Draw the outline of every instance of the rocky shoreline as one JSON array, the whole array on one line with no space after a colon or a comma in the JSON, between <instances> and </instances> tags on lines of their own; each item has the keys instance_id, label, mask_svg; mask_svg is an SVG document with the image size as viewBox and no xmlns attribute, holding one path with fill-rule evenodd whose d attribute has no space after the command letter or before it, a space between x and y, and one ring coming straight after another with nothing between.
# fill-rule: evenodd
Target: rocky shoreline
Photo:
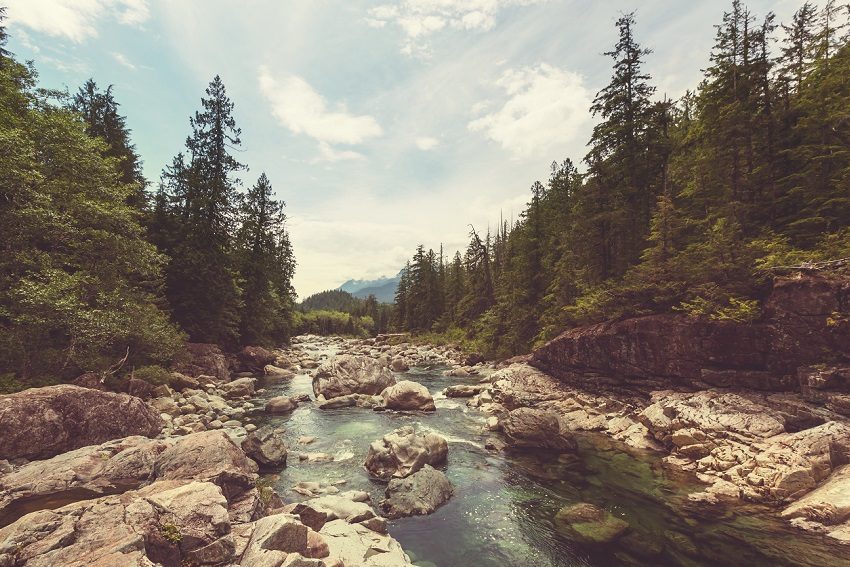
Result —
<instances>
[{"instance_id":1,"label":"rocky shoreline","mask_svg":"<svg viewBox=\"0 0 850 567\"><path fill-rule=\"evenodd\" d=\"M364 466L372 478L387 484L385 499L373 506L368 493L345 489L345 482L300 482L287 494L276 495L259 473L281 471L291 456L309 464L335 458L329 454L308 452L311 438L299 438L296 448L283 443L280 428L263 424L264 416L285 414L306 403L318 410L354 406L366 411L434 412L434 398L416 382L395 379L410 367L446 367L444 374L458 379L443 394L486 416L490 451L534 450L561 453L576 452L576 432L601 433L631 449L656 453L670 473L691 473L706 485L687 497L694 516L718 516L749 502L770 505L788 523L850 545L850 421L804 392L767 392L713 387L705 389L589 392L517 360L496 366L455 348L307 336L280 350L246 349L234 361L210 345L193 345L175 368L172 385L147 389L147 403L134 396L69 385L38 389L0 397L0 417L10 434L0 437L0 567L63 565L139 565L296 566L413 565L400 544L387 533L387 519L431 513L451 499L454 488L443 473L448 447L440 436L405 426L372 442ZM622 537L622 521L588 503L564 508L553 520L558 529L577 538ZM304 374L312 376L314 397L266 396L263 387ZM807 373L812 390L835 388L834 368ZM337 356L312 359L301 344L333 346Z\"/></svg>"}]
</instances>

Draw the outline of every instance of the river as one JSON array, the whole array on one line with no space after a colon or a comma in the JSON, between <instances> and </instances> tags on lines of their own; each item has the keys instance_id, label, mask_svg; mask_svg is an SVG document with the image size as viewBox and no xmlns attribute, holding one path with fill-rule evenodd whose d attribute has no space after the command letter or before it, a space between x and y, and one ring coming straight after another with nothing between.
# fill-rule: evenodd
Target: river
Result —
<instances>
[{"instance_id":1,"label":"river","mask_svg":"<svg viewBox=\"0 0 850 567\"><path fill-rule=\"evenodd\" d=\"M267 478L286 502L304 499L290 489L299 482L345 482L344 488L369 491L375 504L382 499L384 486L370 480L363 466L370 442L403 425L413 424L440 434L450 442L446 474L456 489L453 499L431 515L390 521L389 533L399 541L417 565L424 567L540 567L640 565L651 566L731 565L748 567L785 565L850 566L847 549L792 528L760 506L739 507L720 516L699 517L699 510L683 511L687 493L696 489L698 483L685 475L666 473L658 455L632 451L597 434L580 435L578 455L504 454L487 450L484 445L494 434L485 431L485 415L464 405L466 400L446 399L441 393L447 386L471 380L440 375L443 368L412 368L403 378L423 383L435 397L437 411L430 414L407 414L352 408L321 410L305 403L289 415L260 417L258 424L272 423L284 427L290 451L288 467ZM608 509L631 524L629 533L612 544L590 548L572 543L556 531L551 519L563 505L586 501ZM262 396L313 394L311 377L300 374L290 381L268 386ZM337 347L324 343L300 343L300 347L317 360L335 355ZM297 454L320 451L334 456L333 462L301 462ZM301 436L316 437L310 445L298 444Z\"/></svg>"}]
</instances>

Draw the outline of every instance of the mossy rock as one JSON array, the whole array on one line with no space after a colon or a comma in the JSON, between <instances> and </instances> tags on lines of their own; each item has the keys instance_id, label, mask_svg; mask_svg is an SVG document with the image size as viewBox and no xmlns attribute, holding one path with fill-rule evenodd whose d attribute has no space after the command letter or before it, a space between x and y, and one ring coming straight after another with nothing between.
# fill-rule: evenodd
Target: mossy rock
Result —
<instances>
[{"instance_id":1,"label":"mossy rock","mask_svg":"<svg viewBox=\"0 0 850 567\"><path fill-rule=\"evenodd\" d=\"M629 524L611 513L588 503L580 503L563 507L555 516L555 528L566 538L579 544L601 544L613 542L625 533L629 528Z\"/></svg>"}]
</instances>

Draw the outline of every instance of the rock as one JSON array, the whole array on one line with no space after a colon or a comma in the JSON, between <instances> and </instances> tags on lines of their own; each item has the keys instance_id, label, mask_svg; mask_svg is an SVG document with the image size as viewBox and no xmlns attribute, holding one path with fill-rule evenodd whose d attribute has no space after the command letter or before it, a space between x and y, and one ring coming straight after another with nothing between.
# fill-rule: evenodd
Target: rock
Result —
<instances>
[{"instance_id":1,"label":"rock","mask_svg":"<svg viewBox=\"0 0 850 567\"><path fill-rule=\"evenodd\" d=\"M3 425L3 433L0 437L0 459L42 459L85 446L134 435L153 437L159 434L164 425L159 413L139 399L125 394L117 394L69 385L61 385L41 388L35 388L8 395L0 395L0 421Z\"/></svg>"},{"instance_id":2,"label":"rock","mask_svg":"<svg viewBox=\"0 0 850 567\"><path fill-rule=\"evenodd\" d=\"M298 402L286 396L277 396L268 400L265 406L265 411L268 413L277 414L281 414L290 412L297 408Z\"/></svg>"},{"instance_id":3,"label":"rock","mask_svg":"<svg viewBox=\"0 0 850 567\"><path fill-rule=\"evenodd\" d=\"M604 544L612 542L624 534L629 529L629 523L615 516L609 512L587 503L579 503L562 508L557 514L554 521L557 530L567 538L578 543L587 544Z\"/></svg>"},{"instance_id":4,"label":"rock","mask_svg":"<svg viewBox=\"0 0 850 567\"><path fill-rule=\"evenodd\" d=\"M219 346L213 344L197 343L187 343L182 351L175 355L172 369L177 372L191 377L210 376L214 381L225 382L230 379L230 371L227 359L222 352Z\"/></svg>"},{"instance_id":5,"label":"rock","mask_svg":"<svg viewBox=\"0 0 850 567\"><path fill-rule=\"evenodd\" d=\"M271 426L265 426L254 431L250 432L242 442L241 446L247 455L262 467L271 467L278 468L286 465L287 455L287 447L283 438L284 429Z\"/></svg>"},{"instance_id":6,"label":"rock","mask_svg":"<svg viewBox=\"0 0 850 567\"><path fill-rule=\"evenodd\" d=\"M390 386L381 392L381 396L387 409L407 411L435 411L436 409L433 398L427 388L423 385L412 381L404 380Z\"/></svg>"},{"instance_id":7,"label":"rock","mask_svg":"<svg viewBox=\"0 0 850 567\"><path fill-rule=\"evenodd\" d=\"M156 459L153 476L159 479L195 479L213 483L220 487L228 502L233 502L255 487L256 477L256 466L234 442L222 431L207 431L183 437L168 446Z\"/></svg>"},{"instance_id":8,"label":"rock","mask_svg":"<svg viewBox=\"0 0 850 567\"><path fill-rule=\"evenodd\" d=\"M384 389L396 383L391 371L370 357L366 356L341 355L319 366L313 379L313 387L314 393L317 397L321 395L326 399L330 399L350 394L358 394L379 395Z\"/></svg>"},{"instance_id":9,"label":"rock","mask_svg":"<svg viewBox=\"0 0 850 567\"><path fill-rule=\"evenodd\" d=\"M380 440L374 441L370 446L364 466L373 477L387 481L392 478L402 478L419 470L427 464L434 466L438 466L446 462L448 445L444 437L431 433L419 433L411 426L405 426L386 435Z\"/></svg>"},{"instance_id":10,"label":"rock","mask_svg":"<svg viewBox=\"0 0 850 567\"><path fill-rule=\"evenodd\" d=\"M440 506L449 500L453 492L453 488L447 477L441 472L426 464L422 469L404 478L395 478L390 480L385 494L386 498L381 504L381 508L387 518L392 519L417 515L427 515L432 513Z\"/></svg>"},{"instance_id":11,"label":"rock","mask_svg":"<svg viewBox=\"0 0 850 567\"><path fill-rule=\"evenodd\" d=\"M276 359L276 355L262 347L254 346L246 346L241 349L237 355L238 360L240 364L240 368L244 371L256 373L260 373L266 365L274 363Z\"/></svg>"},{"instance_id":12,"label":"rock","mask_svg":"<svg viewBox=\"0 0 850 567\"><path fill-rule=\"evenodd\" d=\"M708 380L714 385L772 391L796 390L800 384L795 378L798 368L822 362L823 353L834 353L846 360L850 354L850 325L829 325L836 317L847 317L847 278L824 275L806 275L801 277L775 278L772 291L764 303L763 316L759 321L744 325L729 321L716 321L679 314L651 315L624 319L570 329L534 352L530 363L572 385L582 386L592 391L632 388L644 391L677 385L701 386Z\"/></svg>"},{"instance_id":13,"label":"rock","mask_svg":"<svg viewBox=\"0 0 850 567\"><path fill-rule=\"evenodd\" d=\"M369 409L373 409L382 406L383 402L383 398L377 396L362 394L350 394L326 400L322 397L317 399L317 407L320 409L335 409L349 407L359 407Z\"/></svg>"},{"instance_id":14,"label":"rock","mask_svg":"<svg viewBox=\"0 0 850 567\"><path fill-rule=\"evenodd\" d=\"M175 417L181 414L180 408L173 398L169 397L163 397L159 398L156 398L150 401L148 404L158 412L167 414L173 417Z\"/></svg>"},{"instance_id":15,"label":"rock","mask_svg":"<svg viewBox=\"0 0 850 567\"><path fill-rule=\"evenodd\" d=\"M325 561L335 560L339 561L338 565L365 567L414 567L399 543L390 537L376 532L360 524L351 524L341 520L334 520L325 524L319 533L327 544L329 551L329 557Z\"/></svg>"},{"instance_id":16,"label":"rock","mask_svg":"<svg viewBox=\"0 0 850 567\"><path fill-rule=\"evenodd\" d=\"M182 391L188 389L197 389L200 387L200 383L197 378L191 377L178 372L171 372L171 379L170 383L172 387L179 391Z\"/></svg>"},{"instance_id":17,"label":"rock","mask_svg":"<svg viewBox=\"0 0 850 567\"><path fill-rule=\"evenodd\" d=\"M29 567L78 566L129 566L150 567L156 564L226 564L233 558L234 552L226 501L219 487L207 482L161 481L136 491L71 504L58 509L34 512L23 517L13 524L0 530L0 565L25 565Z\"/></svg>"},{"instance_id":18,"label":"rock","mask_svg":"<svg viewBox=\"0 0 850 567\"><path fill-rule=\"evenodd\" d=\"M788 519L801 518L827 526L835 526L847 522L850 517L850 465L844 465L839 468L822 484L783 510L781 516ZM825 531L829 531L828 527Z\"/></svg>"},{"instance_id":19,"label":"rock","mask_svg":"<svg viewBox=\"0 0 850 567\"><path fill-rule=\"evenodd\" d=\"M287 380L293 378L296 374L290 370L285 369L271 364L267 364L263 369L263 373L265 377L269 380Z\"/></svg>"},{"instance_id":20,"label":"rock","mask_svg":"<svg viewBox=\"0 0 850 567\"><path fill-rule=\"evenodd\" d=\"M127 381L126 386L127 390L126 390L129 395L134 396L146 400L156 397L156 386L146 381L130 377Z\"/></svg>"},{"instance_id":21,"label":"rock","mask_svg":"<svg viewBox=\"0 0 850 567\"><path fill-rule=\"evenodd\" d=\"M219 388L223 394L224 398L229 399L237 399L245 397L250 397L255 395L255 378L239 378L233 381L222 384Z\"/></svg>"},{"instance_id":22,"label":"rock","mask_svg":"<svg viewBox=\"0 0 850 567\"><path fill-rule=\"evenodd\" d=\"M289 514L277 514L255 521L252 534L240 562L241 566L260 566L282 565L289 554L306 555L308 550L308 527L301 523L297 517Z\"/></svg>"},{"instance_id":23,"label":"rock","mask_svg":"<svg viewBox=\"0 0 850 567\"><path fill-rule=\"evenodd\" d=\"M454 385L446 388L445 393L446 397L451 398L460 398L471 397L479 394L487 388L488 384L475 384L473 385Z\"/></svg>"},{"instance_id":24,"label":"rock","mask_svg":"<svg viewBox=\"0 0 850 567\"><path fill-rule=\"evenodd\" d=\"M531 408L520 408L510 412L501 424L502 430L508 441L511 448L520 449L549 449L561 452L568 452L575 451L577 447L576 442L572 435L566 431L562 431L557 414L547 411Z\"/></svg>"},{"instance_id":25,"label":"rock","mask_svg":"<svg viewBox=\"0 0 850 567\"><path fill-rule=\"evenodd\" d=\"M397 357L391 361L390 365L390 369L395 372L407 372L410 368L403 358Z\"/></svg>"},{"instance_id":26,"label":"rock","mask_svg":"<svg viewBox=\"0 0 850 567\"><path fill-rule=\"evenodd\" d=\"M474 366L485 361L484 357L479 353L470 353L464 358L463 363L464 366Z\"/></svg>"}]
</instances>

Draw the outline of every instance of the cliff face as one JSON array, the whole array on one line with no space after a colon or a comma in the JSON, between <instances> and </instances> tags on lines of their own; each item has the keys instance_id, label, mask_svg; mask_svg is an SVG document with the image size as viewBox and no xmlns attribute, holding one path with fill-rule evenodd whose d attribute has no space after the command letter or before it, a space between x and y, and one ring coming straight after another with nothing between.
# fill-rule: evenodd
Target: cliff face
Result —
<instances>
[{"instance_id":1,"label":"cliff face","mask_svg":"<svg viewBox=\"0 0 850 567\"><path fill-rule=\"evenodd\" d=\"M799 276L791 278L777 279L769 296L765 301L762 319L751 324L695 319L683 314L650 315L570 329L533 353L530 363L568 383L593 389L643 391L662 388L734 387L776 391L798 391L808 375L805 366L824 364L850 364L850 276Z\"/></svg>"}]
</instances>

